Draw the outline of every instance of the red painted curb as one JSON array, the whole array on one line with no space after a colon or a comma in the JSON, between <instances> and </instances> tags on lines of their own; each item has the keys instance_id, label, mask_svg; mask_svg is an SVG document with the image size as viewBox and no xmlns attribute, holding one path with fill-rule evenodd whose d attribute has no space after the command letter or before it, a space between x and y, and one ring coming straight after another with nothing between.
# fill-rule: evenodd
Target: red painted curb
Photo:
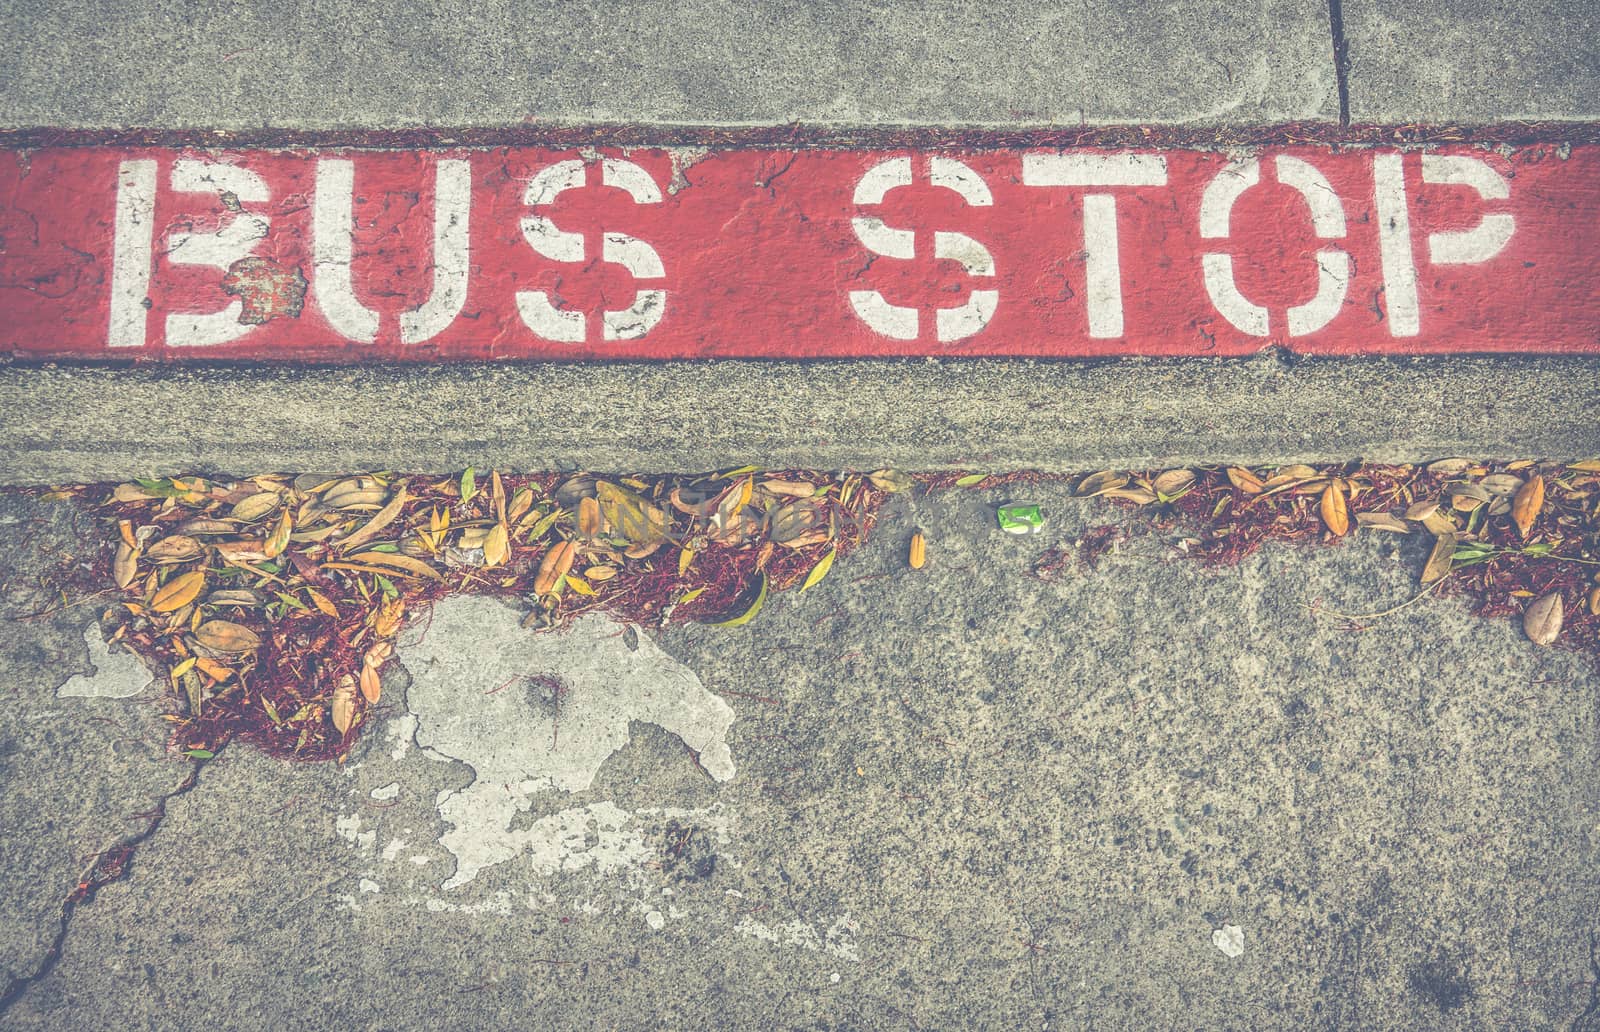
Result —
<instances>
[{"instance_id":1,"label":"red painted curb","mask_svg":"<svg viewBox=\"0 0 1600 1032\"><path fill-rule=\"evenodd\" d=\"M1409 151L1292 145L1231 155L1191 149L840 150L497 149L408 151L61 148L0 154L0 351L29 358L302 360L306 361L765 357L1239 355L1277 344L1301 353L1600 352L1600 300L1591 271L1600 265L1600 145L1559 143L1505 152L1461 146Z\"/></svg>"}]
</instances>

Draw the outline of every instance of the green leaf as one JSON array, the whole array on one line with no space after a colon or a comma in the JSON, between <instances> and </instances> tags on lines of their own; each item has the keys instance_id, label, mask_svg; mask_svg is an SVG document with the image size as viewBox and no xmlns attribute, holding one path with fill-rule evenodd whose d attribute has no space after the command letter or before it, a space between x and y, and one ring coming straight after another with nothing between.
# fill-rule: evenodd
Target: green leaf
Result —
<instances>
[{"instance_id":1,"label":"green leaf","mask_svg":"<svg viewBox=\"0 0 1600 1032\"><path fill-rule=\"evenodd\" d=\"M392 543L387 542L366 547L365 550L375 552L390 554L399 552L398 546Z\"/></svg>"},{"instance_id":2,"label":"green leaf","mask_svg":"<svg viewBox=\"0 0 1600 1032\"><path fill-rule=\"evenodd\" d=\"M761 578L759 590L752 604L742 613L727 620L710 624L710 626L721 627L734 627L741 626L749 622L761 609L767 596L768 590L768 580L764 572Z\"/></svg>"},{"instance_id":3,"label":"green leaf","mask_svg":"<svg viewBox=\"0 0 1600 1032\"><path fill-rule=\"evenodd\" d=\"M1545 542L1524 546L1520 551L1524 555L1534 557L1541 557L1548 556L1553 550L1553 544Z\"/></svg>"},{"instance_id":4,"label":"green leaf","mask_svg":"<svg viewBox=\"0 0 1600 1032\"><path fill-rule=\"evenodd\" d=\"M277 596L285 605L301 611L308 611L308 607L303 603L292 596L282 592L274 592Z\"/></svg>"},{"instance_id":5,"label":"green leaf","mask_svg":"<svg viewBox=\"0 0 1600 1032\"><path fill-rule=\"evenodd\" d=\"M462 475L460 482L460 489L461 501L463 505L469 503L476 493L475 478L475 470L468 466Z\"/></svg>"},{"instance_id":6,"label":"green leaf","mask_svg":"<svg viewBox=\"0 0 1600 1032\"><path fill-rule=\"evenodd\" d=\"M686 592L677 599L675 604L685 604L692 601L697 598L708 589L704 586Z\"/></svg>"},{"instance_id":7,"label":"green leaf","mask_svg":"<svg viewBox=\"0 0 1600 1032\"><path fill-rule=\"evenodd\" d=\"M955 486L960 487L971 487L976 485L988 478L988 474L984 473L973 473L960 478L955 482Z\"/></svg>"},{"instance_id":8,"label":"green leaf","mask_svg":"<svg viewBox=\"0 0 1600 1032\"><path fill-rule=\"evenodd\" d=\"M214 752L204 749L190 749L183 754L196 759L210 759L214 757Z\"/></svg>"},{"instance_id":9,"label":"green leaf","mask_svg":"<svg viewBox=\"0 0 1600 1032\"><path fill-rule=\"evenodd\" d=\"M801 593L805 592L823 579L830 570L836 554L836 548L833 548L814 566L806 578L801 588Z\"/></svg>"},{"instance_id":10,"label":"green leaf","mask_svg":"<svg viewBox=\"0 0 1600 1032\"><path fill-rule=\"evenodd\" d=\"M761 468L755 465L749 465L720 473L710 479L714 480L731 478L756 472Z\"/></svg>"},{"instance_id":11,"label":"green leaf","mask_svg":"<svg viewBox=\"0 0 1600 1032\"><path fill-rule=\"evenodd\" d=\"M394 598L398 597L399 593L392 582L387 578L381 575L374 575L378 585L382 590L385 596L389 598Z\"/></svg>"}]
</instances>

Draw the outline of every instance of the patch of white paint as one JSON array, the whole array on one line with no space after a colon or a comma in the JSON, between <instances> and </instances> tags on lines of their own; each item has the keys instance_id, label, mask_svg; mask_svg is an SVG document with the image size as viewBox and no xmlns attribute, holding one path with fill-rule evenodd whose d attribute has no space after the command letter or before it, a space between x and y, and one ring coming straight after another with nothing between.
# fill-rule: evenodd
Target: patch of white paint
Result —
<instances>
[{"instance_id":1,"label":"patch of white paint","mask_svg":"<svg viewBox=\"0 0 1600 1032\"><path fill-rule=\"evenodd\" d=\"M403 840L399 838L393 838L384 848L381 855L384 862L393 862L405 847L407 843Z\"/></svg>"},{"instance_id":2,"label":"patch of white paint","mask_svg":"<svg viewBox=\"0 0 1600 1032\"><path fill-rule=\"evenodd\" d=\"M390 723L391 738L396 742L395 747L391 754L391 759L397 763L403 761L413 743L413 739L417 726L417 718L411 712L406 712Z\"/></svg>"},{"instance_id":3,"label":"patch of white paint","mask_svg":"<svg viewBox=\"0 0 1600 1032\"><path fill-rule=\"evenodd\" d=\"M734 927L740 934L781 945L796 946L813 952L824 952L839 959L858 963L860 959L858 949L853 937L859 930L858 925L848 917L838 918L821 934L811 923L798 919L777 925L769 925L747 917Z\"/></svg>"},{"instance_id":4,"label":"patch of white paint","mask_svg":"<svg viewBox=\"0 0 1600 1032\"><path fill-rule=\"evenodd\" d=\"M683 741L714 780L730 780L735 771L726 735L736 713L642 632L631 649L619 623L600 615L585 616L566 631L531 634L521 628L518 612L498 600L480 596L454 596L435 605L427 638L400 648L399 656L413 676L407 702L418 721L415 742L474 768L475 780L464 789L442 791L435 802L451 828L439 841L456 857L456 872L442 887L450 889L470 882L480 870L527 853L536 872L547 874L590 866L602 874L639 865L650 853L640 817L607 802L559 811L514 832L513 819L532 808L534 795L554 791L575 792L589 789L605 760L628 743L630 721L654 723Z\"/></svg>"},{"instance_id":5,"label":"patch of white paint","mask_svg":"<svg viewBox=\"0 0 1600 1032\"><path fill-rule=\"evenodd\" d=\"M76 674L56 690L57 698L128 698L138 695L154 682L149 672L132 653L124 649L112 653L97 624L91 624L84 633L91 664L95 672L91 675Z\"/></svg>"},{"instance_id":6,"label":"patch of white paint","mask_svg":"<svg viewBox=\"0 0 1600 1032\"><path fill-rule=\"evenodd\" d=\"M1230 958L1238 958L1244 951L1244 939L1242 930L1238 925L1227 924L1214 930L1212 934L1212 942L1224 955Z\"/></svg>"},{"instance_id":7,"label":"patch of white paint","mask_svg":"<svg viewBox=\"0 0 1600 1032\"><path fill-rule=\"evenodd\" d=\"M651 929L659 931L665 926L665 917L660 911L652 910L645 913L645 920L647 924Z\"/></svg>"},{"instance_id":8,"label":"patch of white paint","mask_svg":"<svg viewBox=\"0 0 1600 1032\"><path fill-rule=\"evenodd\" d=\"M359 889L361 893L380 893L380 886L375 882L366 878L362 878L359 882Z\"/></svg>"},{"instance_id":9,"label":"patch of white paint","mask_svg":"<svg viewBox=\"0 0 1600 1032\"><path fill-rule=\"evenodd\" d=\"M400 792L400 786L398 782L392 782L384 786L372 790L369 794L372 799L377 800L386 800L396 798Z\"/></svg>"},{"instance_id":10,"label":"patch of white paint","mask_svg":"<svg viewBox=\"0 0 1600 1032\"><path fill-rule=\"evenodd\" d=\"M335 826L336 832L345 840L363 850L370 850L375 847L377 834L376 830L360 831L361 821L359 815L346 815L342 814L336 819Z\"/></svg>"}]
</instances>

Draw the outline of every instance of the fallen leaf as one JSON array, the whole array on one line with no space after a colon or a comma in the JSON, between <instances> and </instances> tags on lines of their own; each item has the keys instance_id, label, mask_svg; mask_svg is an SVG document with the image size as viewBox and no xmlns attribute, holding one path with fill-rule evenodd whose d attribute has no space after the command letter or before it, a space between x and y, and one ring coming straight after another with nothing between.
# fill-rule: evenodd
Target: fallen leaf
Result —
<instances>
[{"instance_id":1,"label":"fallen leaf","mask_svg":"<svg viewBox=\"0 0 1600 1032\"><path fill-rule=\"evenodd\" d=\"M264 600L257 592L249 589L219 589L211 593L207 599L207 604L215 606L228 605L246 607L252 607L260 605Z\"/></svg>"},{"instance_id":2,"label":"fallen leaf","mask_svg":"<svg viewBox=\"0 0 1600 1032\"><path fill-rule=\"evenodd\" d=\"M1155 493L1142 487L1112 487L1100 492L1099 497L1129 501L1139 505L1151 504L1159 500Z\"/></svg>"},{"instance_id":3,"label":"fallen leaf","mask_svg":"<svg viewBox=\"0 0 1600 1032\"><path fill-rule=\"evenodd\" d=\"M348 552L370 541L383 531L398 515L409 498L407 487L403 483L393 497L363 526L337 543L340 550Z\"/></svg>"},{"instance_id":4,"label":"fallen leaf","mask_svg":"<svg viewBox=\"0 0 1600 1032\"><path fill-rule=\"evenodd\" d=\"M145 557L156 564L171 564L185 562L198 557L203 553L203 548L195 538L184 535L171 535L146 547Z\"/></svg>"},{"instance_id":5,"label":"fallen leaf","mask_svg":"<svg viewBox=\"0 0 1600 1032\"><path fill-rule=\"evenodd\" d=\"M499 565L507 560L510 554L509 543L509 533L505 523L496 523L489 531L485 538L483 546L485 567L493 567Z\"/></svg>"},{"instance_id":6,"label":"fallen leaf","mask_svg":"<svg viewBox=\"0 0 1600 1032\"><path fill-rule=\"evenodd\" d=\"M816 486L808 482L799 481L767 480L758 485L772 494L791 497L806 498L813 496L816 492Z\"/></svg>"},{"instance_id":7,"label":"fallen leaf","mask_svg":"<svg viewBox=\"0 0 1600 1032\"><path fill-rule=\"evenodd\" d=\"M1441 511L1436 510L1420 521L1424 527L1434 534L1455 534L1460 528L1451 517Z\"/></svg>"},{"instance_id":8,"label":"fallen leaf","mask_svg":"<svg viewBox=\"0 0 1600 1032\"><path fill-rule=\"evenodd\" d=\"M357 686L357 679L349 674L343 674L332 694L331 705L331 716L332 722L341 735L347 735L354 721L356 708Z\"/></svg>"},{"instance_id":9,"label":"fallen leaf","mask_svg":"<svg viewBox=\"0 0 1600 1032\"><path fill-rule=\"evenodd\" d=\"M233 654L248 652L258 648L261 641L255 632L239 624L220 619L212 619L201 624L193 631L196 642L215 652Z\"/></svg>"},{"instance_id":10,"label":"fallen leaf","mask_svg":"<svg viewBox=\"0 0 1600 1032\"><path fill-rule=\"evenodd\" d=\"M601 534L601 512L598 499L594 497L586 497L579 500L576 518L576 527L580 536L592 540Z\"/></svg>"},{"instance_id":11,"label":"fallen leaf","mask_svg":"<svg viewBox=\"0 0 1600 1032\"><path fill-rule=\"evenodd\" d=\"M476 494L475 477L475 470L471 467L466 467L460 479L459 492L462 505L467 505Z\"/></svg>"},{"instance_id":12,"label":"fallen leaf","mask_svg":"<svg viewBox=\"0 0 1600 1032\"><path fill-rule=\"evenodd\" d=\"M1452 558L1455 551L1456 537L1452 532L1438 535L1421 575L1420 584L1427 585L1441 579L1450 572Z\"/></svg>"},{"instance_id":13,"label":"fallen leaf","mask_svg":"<svg viewBox=\"0 0 1600 1032\"><path fill-rule=\"evenodd\" d=\"M767 596L768 590L768 577L763 573L759 584L759 588L754 600L746 610L739 614L726 620L711 624L716 627L736 627L748 623L760 610ZM689 600L687 595L683 601ZM833 555L830 550L829 556Z\"/></svg>"},{"instance_id":14,"label":"fallen leaf","mask_svg":"<svg viewBox=\"0 0 1600 1032\"><path fill-rule=\"evenodd\" d=\"M1600 587L1596 587L1591 589L1588 595L1588 607L1591 615L1600 615Z\"/></svg>"},{"instance_id":15,"label":"fallen leaf","mask_svg":"<svg viewBox=\"0 0 1600 1032\"><path fill-rule=\"evenodd\" d=\"M358 681L361 694L369 705L376 705L381 697L381 678L376 667L369 663L363 663ZM342 733L348 729L340 729Z\"/></svg>"},{"instance_id":16,"label":"fallen leaf","mask_svg":"<svg viewBox=\"0 0 1600 1032\"><path fill-rule=\"evenodd\" d=\"M581 595L589 597L597 596L596 590L580 576L568 574L563 579L567 587Z\"/></svg>"},{"instance_id":17,"label":"fallen leaf","mask_svg":"<svg viewBox=\"0 0 1600 1032\"><path fill-rule=\"evenodd\" d=\"M1405 519L1415 521L1424 521L1438 511L1439 503L1438 499L1426 499L1415 502L1406 510Z\"/></svg>"},{"instance_id":18,"label":"fallen leaf","mask_svg":"<svg viewBox=\"0 0 1600 1032\"><path fill-rule=\"evenodd\" d=\"M1552 592L1539 598L1529 605L1524 615L1523 628L1532 642L1537 645L1546 646L1554 643L1560 635L1564 617L1561 595L1557 592Z\"/></svg>"},{"instance_id":19,"label":"fallen leaf","mask_svg":"<svg viewBox=\"0 0 1600 1032\"><path fill-rule=\"evenodd\" d=\"M666 517L664 512L635 492L605 481L596 481L596 497L603 522L610 533L617 534L633 545L654 545L665 537ZM748 501L752 481L747 479L744 487L745 501Z\"/></svg>"},{"instance_id":20,"label":"fallen leaf","mask_svg":"<svg viewBox=\"0 0 1600 1032\"><path fill-rule=\"evenodd\" d=\"M233 676L233 671L229 668L216 661L206 657L195 657L196 667L214 681L220 683L227 681Z\"/></svg>"},{"instance_id":21,"label":"fallen leaf","mask_svg":"<svg viewBox=\"0 0 1600 1032\"><path fill-rule=\"evenodd\" d=\"M228 563L237 563L263 561L267 558L264 550L265 542L260 539L244 539L239 541L219 542L214 546L220 559Z\"/></svg>"},{"instance_id":22,"label":"fallen leaf","mask_svg":"<svg viewBox=\"0 0 1600 1032\"><path fill-rule=\"evenodd\" d=\"M1081 497L1093 497L1111 490L1122 488L1130 482L1130 478L1125 475L1110 471L1102 471L1085 477L1079 484L1075 493Z\"/></svg>"},{"instance_id":23,"label":"fallen leaf","mask_svg":"<svg viewBox=\"0 0 1600 1032\"><path fill-rule=\"evenodd\" d=\"M909 554L909 564L912 569L920 569L924 567L926 559L926 544L925 535L919 530L912 535Z\"/></svg>"},{"instance_id":24,"label":"fallen leaf","mask_svg":"<svg viewBox=\"0 0 1600 1032\"><path fill-rule=\"evenodd\" d=\"M1569 464L1568 469L1586 472L1600 472L1600 459L1590 459Z\"/></svg>"},{"instance_id":25,"label":"fallen leaf","mask_svg":"<svg viewBox=\"0 0 1600 1032\"><path fill-rule=\"evenodd\" d=\"M251 523L264 517L277 508L282 498L276 493L269 491L262 491L246 497L234 505L229 515L232 519L245 523Z\"/></svg>"},{"instance_id":26,"label":"fallen leaf","mask_svg":"<svg viewBox=\"0 0 1600 1032\"><path fill-rule=\"evenodd\" d=\"M491 470L491 497L498 520L502 524L507 523L506 504L506 499L502 480L497 470Z\"/></svg>"},{"instance_id":27,"label":"fallen leaf","mask_svg":"<svg viewBox=\"0 0 1600 1032\"><path fill-rule=\"evenodd\" d=\"M118 545L114 561L113 569L116 586L120 589L127 589L137 576L137 562L142 550L137 547L130 547L125 541Z\"/></svg>"},{"instance_id":28,"label":"fallen leaf","mask_svg":"<svg viewBox=\"0 0 1600 1032\"><path fill-rule=\"evenodd\" d=\"M962 487L972 487L978 485L988 478L989 475L985 473L973 473L961 477L955 482L955 486Z\"/></svg>"},{"instance_id":29,"label":"fallen leaf","mask_svg":"<svg viewBox=\"0 0 1600 1032\"><path fill-rule=\"evenodd\" d=\"M176 577L169 581L150 598L149 605L154 611L164 613L176 611L191 603L205 587L205 575L203 571L196 570Z\"/></svg>"},{"instance_id":30,"label":"fallen leaf","mask_svg":"<svg viewBox=\"0 0 1600 1032\"><path fill-rule=\"evenodd\" d=\"M674 487L669 493L669 503L677 510L687 515L703 518L710 517L717 513L719 509L719 501L727 495L713 495L696 502L691 502L685 498L682 488Z\"/></svg>"},{"instance_id":31,"label":"fallen leaf","mask_svg":"<svg viewBox=\"0 0 1600 1032\"><path fill-rule=\"evenodd\" d=\"M1357 526L1395 533L1406 534L1410 532L1410 528L1405 521L1399 519L1388 513L1379 512L1356 514Z\"/></svg>"},{"instance_id":32,"label":"fallen leaf","mask_svg":"<svg viewBox=\"0 0 1600 1032\"><path fill-rule=\"evenodd\" d=\"M911 489L915 482L908 474L894 469L883 469L868 475L868 479L875 487L887 493L894 493Z\"/></svg>"},{"instance_id":33,"label":"fallen leaf","mask_svg":"<svg viewBox=\"0 0 1600 1032\"><path fill-rule=\"evenodd\" d=\"M571 569L576 553L576 543L570 539L559 543L547 551L538 568L534 585L534 594L543 596L553 591Z\"/></svg>"},{"instance_id":34,"label":"fallen leaf","mask_svg":"<svg viewBox=\"0 0 1600 1032\"><path fill-rule=\"evenodd\" d=\"M779 544L785 544L813 531L825 521L824 509L818 504L810 500L800 499L775 508L770 512L769 535L772 541Z\"/></svg>"},{"instance_id":35,"label":"fallen leaf","mask_svg":"<svg viewBox=\"0 0 1600 1032\"><path fill-rule=\"evenodd\" d=\"M380 640L392 637L399 629L405 610L404 600L398 597L386 598L381 602L373 620L373 632ZM385 650L383 654L386 658L389 647L388 642L380 642L367 652L369 660L381 645Z\"/></svg>"},{"instance_id":36,"label":"fallen leaf","mask_svg":"<svg viewBox=\"0 0 1600 1032\"><path fill-rule=\"evenodd\" d=\"M1473 464L1471 460L1463 458L1449 458L1435 461L1426 467L1429 472L1443 476L1452 476L1466 472Z\"/></svg>"},{"instance_id":37,"label":"fallen leaf","mask_svg":"<svg viewBox=\"0 0 1600 1032\"><path fill-rule=\"evenodd\" d=\"M1524 486L1524 481L1520 478L1508 473L1497 473L1485 477L1477 484L1492 496L1511 496L1518 492L1520 488Z\"/></svg>"},{"instance_id":38,"label":"fallen leaf","mask_svg":"<svg viewBox=\"0 0 1600 1032\"><path fill-rule=\"evenodd\" d=\"M592 583L599 583L610 580L617 575L618 571L615 566L590 566L583 571L583 576Z\"/></svg>"},{"instance_id":39,"label":"fallen leaf","mask_svg":"<svg viewBox=\"0 0 1600 1032\"><path fill-rule=\"evenodd\" d=\"M515 492L506 510L506 523L515 525L531 510L534 499L534 492L525 486Z\"/></svg>"},{"instance_id":40,"label":"fallen leaf","mask_svg":"<svg viewBox=\"0 0 1600 1032\"><path fill-rule=\"evenodd\" d=\"M808 574L800 589L802 594L823 579L830 570L836 555L837 549L833 547L816 564ZM763 594L765 585L765 579L763 579Z\"/></svg>"},{"instance_id":41,"label":"fallen leaf","mask_svg":"<svg viewBox=\"0 0 1600 1032\"><path fill-rule=\"evenodd\" d=\"M1175 500L1190 490L1195 482L1195 474L1187 469L1176 469L1163 472L1155 477L1150 486L1165 501Z\"/></svg>"},{"instance_id":42,"label":"fallen leaf","mask_svg":"<svg viewBox=\"0 0 1600 1032\"><path fill-rule=\"evenodd\" d=\"M1259 494L1264 488L1264 483L1262 479L1249 470L1239 467L1229 467L1226 472L1231 484L1239 490L1247 494Z\"/></svg>"},{"instance_id":43,"label":"fallen leaf","mask_svg":"<svg viewBox=\"0 0 1600 1032\"><path fill-rule=\"evenodd\" d=\"M1544 504L1545 488L1544 478L1539 474L1535 474L1517 491L1512 504L1512 517L1522 538L1526 539Z\"/></svg>"},{"instance_id":44,"label":"fallen leaf","mask_svg":"<svg viewBox=\"0 0 1600 1032\"><path fill-rule=\"evenodd\" d=\"M1322 491L1319 507L1321 518L1330 531L1336 536L1342 537L1348 534L1350 528L1347 502L1342 486L1335 482L1330 484Z\"/></svg>"},{"instance_id":45,"label":"fallen leaf","mask_svg":"<svg viewBox=\"0 0 1600 1032\"><path fill-rule=\"evenodd\" d=\"M680 550L680 554L678 558L678 577L683 577L694 560L695 554L694 548L685 547Z\"/></svg>"},{"instance_id":46,"label":"fallen leaf","mask_svg":"<svg viewBox=\"0 0 1600 1032\"><path fill-rule=\"evenodd\" d=\"M316 609L328 616L336 618L340 615L333 602L324 595L313 588L305 588L306 592Z\"/></svg>"},{"instance_id":47,"label":"fallen leaf","mask_svg":"<svg viewBox=\"0 0 1600 1032\"><path fill-rule=\"evenodd\" d=\"M289 542L292 529L291 515L286 509L282 514L271 532L264 541L263 552L268 559L272 559L282 554Z\"/></svg>"}]
</instances>

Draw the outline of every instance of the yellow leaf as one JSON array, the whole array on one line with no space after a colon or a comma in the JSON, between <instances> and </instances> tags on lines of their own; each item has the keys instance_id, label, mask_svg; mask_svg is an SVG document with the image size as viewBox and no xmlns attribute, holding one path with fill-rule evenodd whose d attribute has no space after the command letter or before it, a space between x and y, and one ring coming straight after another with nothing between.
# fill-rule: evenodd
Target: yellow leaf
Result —
<instances>
[{"instance_id":1,"label":"yellow leaf","mask_svg":"<svg viewBox=\"0 0 1600 1032\"><path fill-rule=\"evenodd\" d=\"M550 549L543 558L537 572L534 587L535 594L544 595L553 591L571 569L576 553L575 542L568 540L559 543Z\"/></svg>"},{"instance_id":2,"label":"yellow leaf","mask_svg":"<svg viewBox=\"0 0 1600 1032\"><path fill-rule=\"evenodd\" d=\"M802 593L808 590L823 579L830 570L838 549L833 548L816 564L807 576L801 588ZM765 580L763 580L763 595L765 591Z\"/></svg>"},{"instance_id":3,"label":"yellow leaf","mask_svg":"<svg viewBox=\"0 0 1600 1032\"><path fill-rule=\"evenodd\" d=\"M510 554L509 543L509 534L506 524L502 522L494 525L489 531L485 539L483 547L485 566L492 567L499 565L507 560Z\"/></svg>"},{"instance_id":4,"label":"yellow leaf","mask_svg":"<svg viewBox=\"0 0 1600 1032\"><path fill-rule=\"evenodd\" d=\"M578 533L585 538L591 539L599 535L601 531L601 512L598 500L592 497L586 497L579 500L576 521Z\"/></svg>"},{"instance_id":5,"label":"yellow leaf","mask_svg":"<svg viewBox=\"0 0 1600 1032\"><path fill-rule=\"evenodd\" d=\"M677 599L675 604L685 604L691 602L702 594L707 590L706 585L686 592Z\"/></svg>"},{"instance_id":6,"label":"yellow leaf","mask_svg":"<svg viewBox=\"0 0 1600 1032\"><path fill-rule=\"evenodd\" d=\"M181 662L173 668L170 674L171 678L175 681L182 677L182 675L195 667L197 662L197 658L192 656Z\"/></svg>"},{"instance_id":7,"label":"yellow leaf","mask_svg":"<svg viewBox=\"0 0 1600 1032\"><path fill-rule=\"evenodd\" d=\"M337 618L339 614L335 604L321 593L311 588L307 588L306 592L315 607L324 614L331 617Z\"/></svg>"},{"instance_id":8,"label":"yellow leaf","mask_svg":"<svg viewBox=\"0 0 1600 1032\"><path fill-rule=\"evenodd\" d=\"M280 555L288 545L292 528L291 513L285 509L271 533L265 540L263 552L268 559L273 559Z\"/></svg>"},{"instance_id":9,"label":"yellow leaf","mask_svg":"<svg viewBox=\"0 0 1600 1032\"><path fill-rule=\"evenodd\" d=\"M533 492L528 488L524 487L515 492L507 508L505 521L509 524L517 524L526 513L531 509L534 498Z\"/></svg>"},{"instance_id":10,"label":"yellow leaf","mask_svg":"<svg viewBox=\"0 0 1600 1032\"><path fill-rule=\"evenodd\" d=\"M678 575L680 578L684 576L688 570L694 559L695 553L692 548L684 547L680 552L678 559Z\"/></svg>"},{"instance_id":11,"label":"yellow leaf","mask_svg":"<svg viewBox=\"0 0 1600 1032\"><path fill-rule=\"evenodd\" d=\"M1515 494L1512 509L1512 516L1522 538L1526 539L1543 506L1545 494L1545 485L1543 476L1535 473Z\"/></svg>"},{"instance_id":12,"label":"yellow leaf","mask_svg":"<svg viewBox=\"0 0 1600 1032\"><path fill-rule=\"evenodd\" d=\"M169 581L150 598L150 606L154 611L163 613L174 612L193 602L205 586L205 573L197 570L184 574Z\"/></svg>"},{"instance_id":13,"label":"yellow leaf","mask_svg":"<svg viewBox=\"0 0 1600 1032\"><path fill-rule=\"evenodd\" d=\"M1324 523L1335 536L1342 537L1349 532L1348 508L1344 492L1340 484L1336 481L1331 483L1323 490L1319 506L1320 514Z\"/></svg>"},{"instance_id":14,"label":"yellow leaf","mask_svg":"<svg viewBox=\"0 0 1600 1032\"><path fill-rule=\"evenodd\" d=\"M925 565L926 557L926 548L925 535L919 530L913 534L910 545L909 562L912 569L921 569Z\"/></svg>"},{"instance_id":15,"label":"yellow leaf","mask_svg":"<svg viewBox=\"0 0 1600 1032\"><path fill-rule=\"evenodd\" d=\"M726 620L712 624L709 626L724 627L736 627L748 623L760 610L767 596L768 588L768 579L764 573L761 578L758 592L752 604L743 612ZM831 560L832 551L824 562Z\"/></svg>"},{"instance_id":16,"label":"yellow leaf","mask_svg":"<svg viewBox=\"0 0 1600 1032\"><path fill-rule=\"evenodd\" d=\"M638 494L605 481L597 481L596 486L596 499L604 522L612 533L619 534L630 543L637 545L652 544L661 540L665 533L666 523L665 513ZM752 482L747 478L743 490L747 502L749 497Z\"/></svg>"},{"instance_id":17,"label":"yellow leaf","mask_svg":"<svg viewBox=\"0 0 1600 1032\"><path fill-rule=\"evenodd\" d=\"M425 562L402 553L363 552L349 557L352 562L391 567L412 575L426 577L442 583L444 577ZM330 568L336 568L336 564L324 564Z\"/></svg>"},{"instance_id":18,"label":"yellow leaf","mask_svg":"<svg viewBox=\"0 0 1600 1032\"><path fill-rule=\"evenodd\" d=\"M598 594L589 583L579 576L569 574L564 577L566 585L578 594L590 597L594 597Z\"/></svg>"}]
</instances>

